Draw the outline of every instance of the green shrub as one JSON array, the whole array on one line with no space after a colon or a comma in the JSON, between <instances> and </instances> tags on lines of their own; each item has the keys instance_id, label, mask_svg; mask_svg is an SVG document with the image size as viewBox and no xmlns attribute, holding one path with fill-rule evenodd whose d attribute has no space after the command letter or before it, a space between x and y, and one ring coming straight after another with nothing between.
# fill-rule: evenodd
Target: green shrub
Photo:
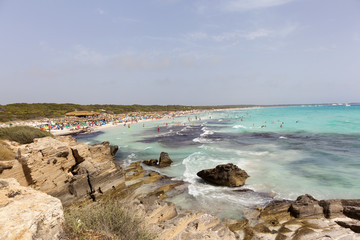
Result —
<instances>
[{"instance_id":1,"label":"green shrub","mask_svg":"<svg viewBox=\"0 0 360 240\"><path fill-rule=\"evenodd\" d=\"M16 126L14 127L10 127L0 128L0 139L6 139L11 141L15 141L21 144L33 143L34 138L40 138L50 136L54 136L48 132L44 130L27 126Z\"/></svg>"},{"instance_id":2,"label":"green shrub","mask_svg":"<svg viewBox=\"0 0 360 240\"><path fill-rule=\"evenodd\" d=\"M12 150L8 148L7 144L3 143L5 142L0 141L0 161L3 160L11 160L15 159L15 154Z\"/></svg>"},{"instance_id":3,"label":"green shrub","mask_svg":"<svg viewBox=\"0 0 360 240\"><path fill-rule=\"evenodd\" d=\"M143 227L139 218L127 208L126 208L118 201L112 199L105 202L95 203L83 208L70 208L65 211L65 229L66 235L72 239L89 239L89 236L94 235L96 236L101 235L110 239L142 240L146 240L155 239L155 236L150 233Z\"/></svg>"}]
</instances>

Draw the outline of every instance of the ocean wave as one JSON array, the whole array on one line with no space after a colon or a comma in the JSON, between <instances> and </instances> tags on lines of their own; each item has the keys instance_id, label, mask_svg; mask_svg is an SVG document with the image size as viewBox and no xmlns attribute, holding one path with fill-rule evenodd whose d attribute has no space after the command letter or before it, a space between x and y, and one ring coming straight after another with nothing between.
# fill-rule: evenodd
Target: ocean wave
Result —
<instances>
[{"instance_id":1,"label":"ocean wave","mask_svg":"<svg viewBox=\"0 0 360 240\"><path fill-rule=\"evenodd\" d=\"M180 130L175 133L180 136L184 136L187 134L183 134L192 128L190 127L192 126L186 126Z\"/></svg>"},{"instance_id":2,"label":"ocean wave","mask_svg":"<svg viewBox=\"0 0 360 240\"><path fill-rule=\"evenodd\" d=\"M173 130L169 130L171 131L163 133L157 135L157 136L162 137L170 136L173 135Z\"/></svg>"},{"instance_id":3,"label":"ocean wave","mask_svg":"<svg viewBox=\"0 0 360 240\"><path fill-rule=\"evenodd\" d=\"M194 138L192 141L194 142L201 143L213 143L213 141L212 140L201 137L196 137L198 138Z\"/></svg>"},{"instance_id":4,"label":"ocean wave","mask_svg":"<svg viewBox=\"0 0 360 240\"><path fill-rule=\"evenodd\" d=\"M203 133L199 135L202 137L203 137L214 134L214 132L210 130L206 127L204 127L201 129L203 132Z\"/></svg>"},{"instance_id":5,"label":"ocean wave","mask_svg":"<svg viewBox=\"0 0 360 240\"><path fill-rule=\"evenodd\" d=\"M236 126L231 127L236 129L240 128L244 129L248 129L248 127L241 125L234 125Z\"/></svg>"}]
</instances>

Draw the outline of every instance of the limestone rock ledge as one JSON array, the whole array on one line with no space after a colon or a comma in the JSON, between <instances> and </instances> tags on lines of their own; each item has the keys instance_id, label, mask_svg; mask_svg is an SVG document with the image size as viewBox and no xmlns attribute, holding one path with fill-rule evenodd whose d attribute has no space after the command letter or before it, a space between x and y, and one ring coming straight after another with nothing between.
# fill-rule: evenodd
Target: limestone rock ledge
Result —
<instances>
[{"instance_id":1,"label":"limestone rock ledge","mask_svg":"<svg viewBox=\"0 0 360 240\"><path fill-rule=\"evenodd\" d=\"M56 198L30 188L21 186L15 179L10 178L8 179L0 179L0 238L10 240L21 239L25 240L29 239L41 239L45 240L50 239L57 239L61 233L64 221L63 208L60 200Z\"/></svg>"},{"instance_id":2,"label":"limestone rock ledge","mask_svg":"<svg viewBox=\"0 0 360 240\"><path fill-rule=\"evenodd\" d=\"M186 183L165 178L153 172L144 171L139 163L134 163L126 170L126 189L122 190L126 195L123 202L132 204L132 209L137 209L139 216L144 217L146 226L157 234L158 238L163 240L172 239L225 239L229 240L236 239L288 240L299 239L307 240L312 239L360 240L358 214L357 210L360 205L360 200L328 200L318 201L309 195L300 196L296 201L275 201L264 208L255 209L244 215L248 218L242 220L230 219L220 219L209 214L193 210L186 210L178 208L173 203L165 201L167 197L175 196L187 189Z\"/></svg>"},{"instance_id":3,"label":"limestone rock ledge","mask_svg":"<svg viewBox=\"0 0 360 240\"><path fill-rule=\"evenodd\" d=\"M67 136L54 138L50 137L35 139L33 143L22 145L11 145L13 149L17 154L16 160L8 162L6 166L3 166L0 172L0 178L15 177L22 186L30 186L35 189L49 194L60 199L65 206L85 196L89 196L94 199L99 194L112 188L124 183L123 172L120 167L114 161L114 156L117 150L117 146L112 146L107 142L100 143L93 145L89 145L82 143L78 143L73 137Z\"/></svg>"}]
</instances>

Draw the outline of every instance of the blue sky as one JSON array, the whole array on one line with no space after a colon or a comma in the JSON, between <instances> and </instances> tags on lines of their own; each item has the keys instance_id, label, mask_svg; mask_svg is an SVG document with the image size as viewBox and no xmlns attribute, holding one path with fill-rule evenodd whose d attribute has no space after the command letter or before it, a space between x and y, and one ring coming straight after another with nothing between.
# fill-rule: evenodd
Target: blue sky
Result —
<instances>
[{"instance_id":1,"label":"blue sky","mask_svg":"<svg viewBox=\"0 0 360 240\"><path fill-rule=\"evenodd\" d=\"M20 102L44 102L94 104L171 104L194 105L250 104L322 103L329 102L360 102L360 1L356 0L140 0L75 1L45 0L0 0L0 83L0 104Z\"/></svg>"}]
</instances>

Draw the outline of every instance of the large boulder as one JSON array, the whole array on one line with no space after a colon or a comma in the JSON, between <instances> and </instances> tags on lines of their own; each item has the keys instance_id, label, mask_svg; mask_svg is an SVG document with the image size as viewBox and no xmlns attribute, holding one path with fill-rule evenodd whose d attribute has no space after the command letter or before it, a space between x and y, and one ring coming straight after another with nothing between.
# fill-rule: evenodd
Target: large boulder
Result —
<instances>
[{"instance_id":1,"label":"large boulder","mask_svg":"<svg viewBox=\"0 0 360 240\"><path fill-rule=\"evenodd\" d=\"M0 239L6 239L10 240L21 239L25 240L38 239L58 239L62 231L62 226L64 222L64 216L61 201L56 198L35 190L29 187L22 187L13 177L8 179L0 179Z\"/></svg>"},{"instance_id":2,"label":"large boulder","mask_svg":"<svg viewBox=\"0 0 360 240\"><path fill-rule=\"evenodd\" d=\"M235 187L244 185L246 180L249 176L246 172L235 165L231 163L227 164L225 164L216 166L216 168L203 170L197 173L197 175L206 181L217 185L232 187Z\"/></svg>"},{"instance_id":3,"label":"large boulder","mask_svg":"<svg viewBox=\"0 0 360 240\"><path fill-rule=\"evenodd\" d=\"M163 152L162 151L159 158L159 162L158 167L163 168L161 167L166 167L170 166L173 161L170 158L168 154L169 153Z\"/></svg>"}]
</instances>

